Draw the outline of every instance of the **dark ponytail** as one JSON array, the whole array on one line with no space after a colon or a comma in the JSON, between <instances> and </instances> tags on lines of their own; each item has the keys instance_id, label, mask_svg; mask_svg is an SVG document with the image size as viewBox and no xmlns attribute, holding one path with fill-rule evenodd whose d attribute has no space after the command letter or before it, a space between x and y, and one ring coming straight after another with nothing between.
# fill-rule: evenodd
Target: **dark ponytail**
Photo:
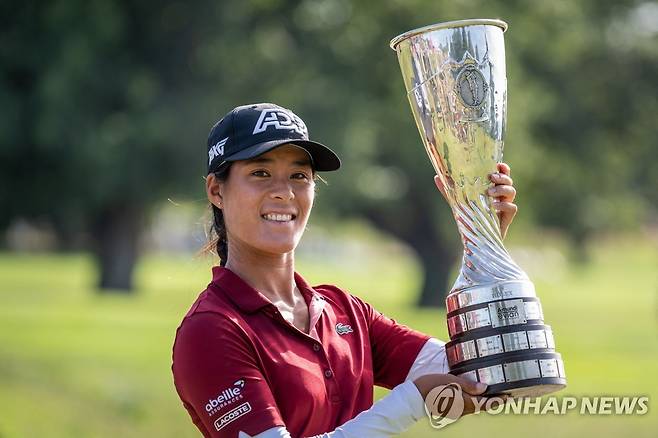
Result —
<instances>
[{"instance_id":1,"label":"dark ponytail","mask_svg":"<svg viewBox=\"0 0 658 438\"><path fill-rule=\"evenodd\" d=\"M222 210L213 204L211 203L209 206L212 212L212 219L207 233L209 241L203 246L199 252L201 254L216 253L220 259L220 266L225 266L228 258L228 242L225 223ZM224 182L228 177L230 166L228 166L220 172L214 174L219 181Z\"/></svg>"},{"instance_id":2,"label":"dark ponytail","mask_svg":"<svg viewBox=\"0 0 658 438\"><path fill-rule=\"evenodd\" d=\"M213 241L216 251L220 259L220 266L225 266L228 258L228 243L225 224L222 210L211 203L213 214L212 229L216 237Z\"/></svg>"}]
</instances>

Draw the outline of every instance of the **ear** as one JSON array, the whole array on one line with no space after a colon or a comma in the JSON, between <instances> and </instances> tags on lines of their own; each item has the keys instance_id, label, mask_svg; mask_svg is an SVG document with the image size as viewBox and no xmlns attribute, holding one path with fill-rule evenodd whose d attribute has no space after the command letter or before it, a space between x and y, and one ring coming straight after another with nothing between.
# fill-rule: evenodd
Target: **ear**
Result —
<instances>
[{"instance_id":1,"label":"ear","mask_svg":"<svg viewBox=\"0 0 658 438\"><path fill-rule=\"evenodd\" d=\"M209 173L206 178L206 185L207 197L210 203L221 209L222 207L222 201L223 201L221 193L223 189L223 182L218 179L213 173Z\"/></svg>"}]
</instances>

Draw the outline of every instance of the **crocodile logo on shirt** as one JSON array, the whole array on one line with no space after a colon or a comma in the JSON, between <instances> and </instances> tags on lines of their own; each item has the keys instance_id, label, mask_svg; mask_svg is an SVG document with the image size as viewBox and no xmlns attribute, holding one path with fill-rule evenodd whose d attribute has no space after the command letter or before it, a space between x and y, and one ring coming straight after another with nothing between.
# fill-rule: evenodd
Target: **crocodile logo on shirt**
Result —
<instances>
[{"instance_id":1,"label":"crocodile logo on shirt","mask_svg":"<svg viewBox=\"0 0 658 438\"><path fill-rule=\"evenodd\" d=\"M346 324L341 323L337 323L335 327L337 334L342 335L343 335L354 332L351 326Z\"/></svg>"}]
</instances>

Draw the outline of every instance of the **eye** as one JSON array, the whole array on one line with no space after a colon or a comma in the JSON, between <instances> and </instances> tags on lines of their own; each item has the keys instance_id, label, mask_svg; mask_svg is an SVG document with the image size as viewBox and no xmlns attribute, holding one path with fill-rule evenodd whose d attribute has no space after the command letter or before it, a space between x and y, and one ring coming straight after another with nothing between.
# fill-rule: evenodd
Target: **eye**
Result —
<instances>
[{"instance_id":1,"label":"eye","mask_svg":"<svg viewBox=\"0 0 658 438\"><path fill-rule=\"evenodd\" d=\"M256 170L251 172L251 175L259 177L266 177L270 175L266 172L267 171L262 170Z\"/></svg>"},{"instance_id":2,"label":"eye","mask_svg":"<svg viewBox=\"0 0 658 438\"><path fill-rule=\"evenodd\" d=\"M304 180L308 180L309 178L310 177L306 174L302 172L297 172L292 175L292 178L295 179Z\"/></svg>"}]
</instances>

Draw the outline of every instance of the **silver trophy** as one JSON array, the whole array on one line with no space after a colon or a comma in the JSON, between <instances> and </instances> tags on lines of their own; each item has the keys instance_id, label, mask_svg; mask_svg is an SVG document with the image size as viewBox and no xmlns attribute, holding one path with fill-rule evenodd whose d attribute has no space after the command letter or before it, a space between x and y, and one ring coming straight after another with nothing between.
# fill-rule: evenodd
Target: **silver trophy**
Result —
<instances>
[{"instance_id":1,"label":"silver trophy","mask_svg":"<svg viewBox=\"0 0 658 438\"><path fill-rule=\"evenodd\" d=\"M496 164L502 160L505 130L507 90L506 81L504 35L508 24L499 20L475 19L436 24L407 32L393 39L390 45L397 53L410 105L428 155L443 184L463 242L464 252L460 274L446 299L448 332L451 340L445 345L451 373L489 384L486 394L506 393L516 397L537 396L556 391L567 386L562 357L556 352L551 328L545 324L541 306L532 283L525 272L513 261L503 244L499 221L486 190L491 185L487 175L497 170Z\"/></svg>"}]
</instances>

